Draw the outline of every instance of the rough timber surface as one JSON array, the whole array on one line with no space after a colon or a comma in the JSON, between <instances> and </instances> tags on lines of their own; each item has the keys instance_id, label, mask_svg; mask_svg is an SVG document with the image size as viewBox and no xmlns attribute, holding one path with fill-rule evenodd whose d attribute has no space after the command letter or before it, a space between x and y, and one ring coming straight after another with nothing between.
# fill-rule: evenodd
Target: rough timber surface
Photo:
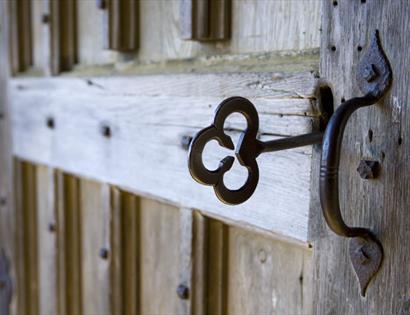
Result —
<instances>
[{"instance_id":1,"label":"rough timber surface","mask_svg":"<svg viewBox=\"0 0 410 315\"><path fill-rule=\"evenodd\" d=\"M410 314L410 275L408 271L410 252L406 242L410 237L409 193L410 137L410 108L408 104L410 99L408 70L410 66L410 55L408 49L410 42L410 1L339 1L336 7L332 1L324 1L323 10L321 60L321 77L329 81L333 88L337 106L342 98L348 99L360 95L355 79L357 64L374 34L375 30L379 30L382 45L393 69L393 84L389 93L377 105L362 109L353 115L346 128L341 159L341 170L339 180L341 206L345 220L349 225L367 227L373 231L384 246L384 261L380 270L370 284L365 299L360 296L358 284L351 266L348 254L348 240L334 235L322 222L315 228L312 223L312 236L314 240L314 314ZM381 164L381 173L379 179L363 181L357 173L356 169L361 159L378 160ZM319 207L311 211L320 211Z\"/></svg>"},{"instance_id":2,"label":"rough timber surface","mask_svg":"<svg viewBox=\"0 0 410 315\"><path fill-rule=\"evenodd\" d=\"M244 225L255 226L296 240L307 241L311 147L307 147L262 155L259 160L261 172L260 186L250 201L238 207L224 206L215 197L211 188L196 184L189 175L187 165L187 153L180 144L182 135L192 135L211 121L215 107L225 98L234 95L239 95L249 98L260 111L260 135L263 140L300 134L312 131L312 124L318 119L314 94L316 79L310 71L295 72L216 74L193 74L97 78L24 78L14 80L12 91L14 111L14 153L21 158L62 169L75 174L118 185L143 195L151 195L185 207L200 209L206 212ZM233 116L224 125L235 139L246 126L242 116ZM211 143L206 151L209 168L214 166L228 153ZM245 172L238 166L226 178L228 185L237 186L245 179ZM105 138L101 131L104 126L110 126L111 135ZM48 118L54 118L55 128L48 128L46 122Z\"/></svg>"}]
</instances>

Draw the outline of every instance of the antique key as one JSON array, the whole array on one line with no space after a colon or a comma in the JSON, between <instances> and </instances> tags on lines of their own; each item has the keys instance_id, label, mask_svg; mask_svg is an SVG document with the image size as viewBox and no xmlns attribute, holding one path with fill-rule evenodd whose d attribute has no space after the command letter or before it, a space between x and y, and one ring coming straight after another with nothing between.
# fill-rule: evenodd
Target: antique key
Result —
<instances>
[{"instance_id":1,"label":"antique key","mask_svg":"<svg viewBox=\"0 0 410 315\"><path fill-rule=\"evenodd\" d=\"M194 138L191 143L189 154L189 169L192 176L199 183L213 186L217 197L223 202L232 205L243 203L251 197L255 190L259 179L259 171L256 159L261 153L271 152L315 144L321 144L323 135L323 132L313 132L308 134L264 142L257 139L257 135L259 127L259 118L255 107L250 101L242 97L232 97L223 101L217 108L213 125L201 130ZM240 113L246 118L247 124L247 129L241 134L235 154L241 165L247 168L248 172L248 176L244 185L238 189L234 190L228 189L225 185L223 179L225 173L231 169L235 158L231 156L224 157L217 170L209 170L204 166L202 156L205 145L212 140L217 140L221 146L232 150L234 149L234 145L230 137L224 133L223 126L227 117L234 113Z\"/></svg>"}]
</instances>

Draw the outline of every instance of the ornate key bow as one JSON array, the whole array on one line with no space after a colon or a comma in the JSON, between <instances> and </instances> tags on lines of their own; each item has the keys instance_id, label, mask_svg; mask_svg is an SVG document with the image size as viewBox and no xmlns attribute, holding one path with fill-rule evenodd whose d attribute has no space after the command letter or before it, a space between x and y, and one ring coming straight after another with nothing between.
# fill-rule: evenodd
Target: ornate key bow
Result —
<instances>
[{"instance_id":1,"label":"ornate key bow","mask_svg":"<svg viewBox=\"0 0 410 315\"><path fill-rule=\"evenodd\" d=\"M216 195L222 202L233 205L243 203L251 197L257 186L259 178L259 171L256 159L262 152L269 152L292 148L321 142L322 137L322 133L316 133L265 142L258 140L257 135L259 127L259 118L255 107L250 101L242 97L232 97L223 101L217 108L213 124L199 132L191 142L189 156L189 169L192 176L199 183L213 186ZM241 113L246 119L247 123L247 127L240 137L235 154L241 165L247 168L248 176L244 185L238 189L234 190L228 189L225 185L223 179L225 173L231 169L234 161L234 156L226 156L220 163L219 167L215 170L209 170L204 166L202 156L205 145L212 140L217 140L222 147L233 150L235 147L230 137L226 135L223 128L225 120L233 113Z\"/></svg>"}]
</instances>

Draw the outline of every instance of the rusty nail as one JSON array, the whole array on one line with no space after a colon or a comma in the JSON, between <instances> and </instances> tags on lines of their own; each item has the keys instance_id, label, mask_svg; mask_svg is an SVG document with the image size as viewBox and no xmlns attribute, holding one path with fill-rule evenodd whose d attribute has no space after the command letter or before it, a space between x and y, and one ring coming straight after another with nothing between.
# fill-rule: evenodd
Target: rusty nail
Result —
<instances>
[{"instance_id":1,"label":"rusty nail","mask_svg":"<svg viewBox=\"0 0 410 315\"><path fill-rule=\"evenodd\" d=\"M181 138L181 143L180 141L181 146L184 150L188 150L191 142L192 142L193 138L192 136L184 135Z\"/></svg>"},{"instance_id":2,"label":"rusty nail","mask_svg":"<svg viewBox=\"0 0 410 315\"><path fill-rule=\"evenodd\" d=\"M364 78L368 81L366 82L370 82L376 79L379 75L379 73L375 65L373 64L369 65L371 66L366 66L364 69Z\"/></svg>"},{"instance_id":3,"label":"rusty nail","mask_svg":"<svg viewBox=\"0 0 410 315\"><path fill-rule=\"evenodd\" d=\"M105 259L109 258L108 257L109 252L107 248L104 247L100 249L99 254L100 258Z\"/></svg>"},{"instance_id":4,"label":"rusty nail","mask_svg":"<svg viewBox=\"0 0 410 315\"><path fill-rule=\"evenodd\" d=\"M180 284L177 288L176 292L177 292L178 297L182 299L188 299L189 295L189 289L186 285L182 284Z\"/></svg>"},{"instance_id":5,"label":"rusty nail","mask_svg":"<svg viewBox=\"0 0 410 315\"><path fill-rule=\"evenodd\" d=\"M43 14L41 18L42 23L47 24L48 24L50 20L50 16L47 14Z\"/></svg>"},{"instance_id":6,"label":"rusty nail","mask_svg":"<svg viewBox=\"0 0 410 315\"><path fill-rule=\"evenodd\" d=\"M362 179L372 179L377 178L379 171L380 165L378 161L362 160L361 160L357 169L357 170L359 174Z\"/></svg>"}]
</instances>

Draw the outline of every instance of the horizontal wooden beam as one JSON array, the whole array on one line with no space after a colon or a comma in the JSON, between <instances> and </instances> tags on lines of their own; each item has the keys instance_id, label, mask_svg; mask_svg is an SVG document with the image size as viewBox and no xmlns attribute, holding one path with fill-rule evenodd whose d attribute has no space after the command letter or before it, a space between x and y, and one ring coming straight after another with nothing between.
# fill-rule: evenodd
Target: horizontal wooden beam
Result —
<instances>
[{"instance_id":1,"label":"horizontal wooden beam","mask_svg":"<svg viewBox=\"0 0 410 315\"><path fill-rule=\"evenodd\" d=\"M256 106L260 115L260 132L262 140L310 132L313 121L317 120L317 113L312 106L316 81L310 72L295 73L176 75L97 78L21 78L12 80L14 154L21 158L61 169L85 177L116 185L144 196L152 196L182 206L200 210L209 216L262 229L301 241L307 240L310 191L309 186L312 148L308 147L262 155L258 160L261 174L259 185L253 197L242 205L233 207L221 204L215 196L212 189L198 184L190 177L187 165L187 152L181 144L183 137L192 135L212 121L214 109L224 98L234 95L239 95L249 98ZM223 151L215 142L206 147L206 164L215 166L229 152ZM239 114L226 122L227 132L236 140L239 136L239 131L245 128L245 121ZM245 181L246 171L237 165L225 178L228 186L234 187Z\"/></svg>"}]
</instances>

